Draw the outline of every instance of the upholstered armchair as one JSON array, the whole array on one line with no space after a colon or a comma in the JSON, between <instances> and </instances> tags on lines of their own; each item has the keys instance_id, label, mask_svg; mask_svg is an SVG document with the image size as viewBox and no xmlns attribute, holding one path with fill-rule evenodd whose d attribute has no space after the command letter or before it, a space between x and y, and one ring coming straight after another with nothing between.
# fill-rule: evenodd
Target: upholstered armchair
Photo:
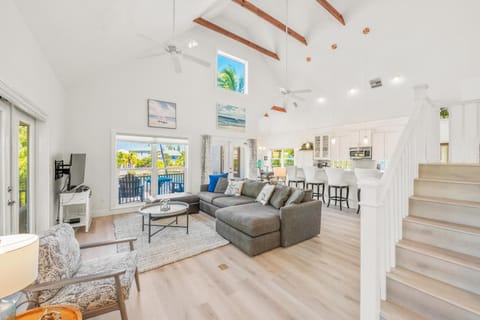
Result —
<instances>
[{"instance_id":1,"label":"upholstered armchair","mask_svg":"<svg viewBox=\"0 0 480 320\"><path fill-rule=\"evenodd\" d=\"M133 279L135 279L137 290L140 290L137 266L137 253L133 249L133 238L80 245L75 238L73 228L68 224L60 224L53 227L40 237L39 256L39 273L36 283L24 289L28 299L38 305L70 305L79 309L85 318L96 316L103 313L119 310L122 320L128 320L125 304ZM115 244L130 242L130 251L106 256L102 256L88 260L82 260L80 250L82 249Z\"/></svg>"}]
</instances>

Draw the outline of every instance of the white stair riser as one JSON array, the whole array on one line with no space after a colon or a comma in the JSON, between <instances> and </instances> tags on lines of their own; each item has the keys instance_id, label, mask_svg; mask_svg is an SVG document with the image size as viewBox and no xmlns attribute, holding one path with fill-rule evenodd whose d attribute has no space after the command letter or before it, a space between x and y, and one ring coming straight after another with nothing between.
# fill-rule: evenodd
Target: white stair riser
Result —
<instances>
[{"instance_id":1,"label":"white stair riser","mask_svg":"<svg viewBox=\"0 0 480 320\"><path fill-rule=\"evenodd\" d=\"M414 194L418 196L434 197L443 198L447 198L459 200L474 201L480 201L480 184L470 184L454 183L431 181L415 180L414 185Z\"/></svg>"},{"instance_id":2,"label":"white stair riser","mask_svg":"<svg viewBox=\"0 0 480 320\"><path fill-rule=\"evenodd\" d=\"M472 234L454 231L423 224L409 222L408 220L405 220L403 224L403 235L404 239L407 239L458 252L478 257L480 257L480 236Z\"/></svg>"},{"instance_id":3,"label":"white stair riser","mask_svg":"<svg viewBox=\"0 0 480 320\"><path fill-rule=\"evenodd\" d=\"M480 228L480 207L473 207L451 204L413 199L409 199L409 214L413 216L460 224L472 226Z\"/></svg>"},{"instance_id":4,"label":"white stair riser","mask_svg":"<svg viewBox=\"0 0 480 320\"><path fill-rule=\"evenodd\" d=\"M480 295L480 271L469 268L462 265L443 260L411 250L397 246L396 252L397 262L397 266L413 271L426 276L452 285Z\"/></svg>"},{"instance_id":5,"label":"white stair riser","mask_svg":"<svg viewBox=\"0 0 480 320\"><path fill-rule=\"evenodd\" d=\"M409 309L422 315L429 319L442 320L462 319L463 320L480 320L479 316L458 307L445 302L444 301L422 292L412 287L407 286L389 278L387 280L387 299L392 302Z\"/></svg>"},{"instance_id":6,"label":"white stair riser","mask_svg":"<svg viewBox=\"0 0 480 320\"><path fill-rule=\"evenodd\" d=\"M419 177L422 178L433 179L446 180L467 181L476 182L480 182L480 165L456 165L454 164L446 166L444 165L435 165L421 164L419 167Z\"/></svg>"}]
</instances>

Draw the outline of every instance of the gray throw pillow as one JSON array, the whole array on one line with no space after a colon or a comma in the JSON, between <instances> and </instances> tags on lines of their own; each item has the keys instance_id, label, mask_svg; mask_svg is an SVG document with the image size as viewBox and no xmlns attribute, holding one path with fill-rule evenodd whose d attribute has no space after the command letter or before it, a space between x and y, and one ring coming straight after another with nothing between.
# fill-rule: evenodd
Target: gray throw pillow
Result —
<instances>
[{"instance_id":1,"label":"gray throw pillow","mask_svg":"<svg viewBox=\"0 0 480 320\"><path fill-rule=\"evenodd\" d=\"M270 203L274 208L279 209L282 207L289 198L290 192L290 188L286 186L276 186L275 190L273 194L270 199Z\"/></svg>"},{"instance_id":2,"label":"gray throw pillow","mask_svg":"<svg viewBox=\"0 0 480 320\"><path fill-rule=\"evenodd\" d=\"M293 205L294 204L298 204L302 202L303 202L306 192L303 190L299 189L295 189L292 193L288 199L285 204L285 206Z\"/></svg>"},{"instance_id":3,"label":"gray throw pillow","mask_svg":"<svg viewBox=\"0 0 480 320\"><path fill-rule=\"evenodd\" d=\"M261 192L265 184L266 183L249 180L246 180L244 184L242 190L242 195L253 198L256 198L260 192Z\"/></svg>"},{"instance_id":4,"label":"gray throw pillow","mask_svg":"<svg viewBox=\"0 0 480 320\"><path fill-rule=\"evenodd\" d=\"M313 201L313 190L309 189L308 189L304 191L304 197L302 202L306 202Z\"/></svg>"},{"instance_id":5,"label":"gray throw pillow","mask_svg":"<svg viewBox=\"0 0 480 320\"><path fill-rule=\"evenodd\" d=\"M222 177L221 179L220 177L215 188L214 193L223 193L226 191L228 184L228 178Z\"/></svg>"}]
</instances>

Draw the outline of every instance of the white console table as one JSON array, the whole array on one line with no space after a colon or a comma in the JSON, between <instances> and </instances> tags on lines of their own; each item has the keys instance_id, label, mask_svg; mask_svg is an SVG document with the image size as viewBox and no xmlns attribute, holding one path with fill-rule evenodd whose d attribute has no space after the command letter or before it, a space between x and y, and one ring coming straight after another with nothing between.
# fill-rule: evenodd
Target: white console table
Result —
<instances>
[{"instance_id":1,"label":"white console table","mask_svg":"<svg viewBox=\"0 0 480 320\"><path fill-rule=\"evenodd\" d=\"M91 224L90 204L91 190L88 190L80 192L72 192L60 193L59 198L60 198L59 211L59 219L60 223L64 223L64 209L69 206L76 205L84 205L84 209L81 215L76 215L75 218L80 218L80 222L76 223L71 223L71 227L85 227L85 232L88 232Z\"/></svg>"}]
</instances>

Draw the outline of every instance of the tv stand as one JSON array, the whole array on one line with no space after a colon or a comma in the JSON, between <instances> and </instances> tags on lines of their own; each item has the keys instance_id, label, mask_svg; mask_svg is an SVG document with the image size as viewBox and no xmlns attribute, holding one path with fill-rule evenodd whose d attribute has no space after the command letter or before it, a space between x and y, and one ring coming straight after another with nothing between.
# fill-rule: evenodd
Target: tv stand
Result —
<instances>
[{"instance_id":1,"label":"tv stand","mask_svg":"<svg viewBox=\"0 0 480 320\"><path fill-rule=\"evenodd\" d=\"M84 209L80 216L75 216L75 218L80 218L80 222L70 223L72 227L85 227L85 232L89 232L91 221L90 206L91 190L87 190L80 192L63 192L59 194L59 223L67 222L64 218L64 209L69 206L76 205L83 205Z\"/></svg>"}]
</instances>

